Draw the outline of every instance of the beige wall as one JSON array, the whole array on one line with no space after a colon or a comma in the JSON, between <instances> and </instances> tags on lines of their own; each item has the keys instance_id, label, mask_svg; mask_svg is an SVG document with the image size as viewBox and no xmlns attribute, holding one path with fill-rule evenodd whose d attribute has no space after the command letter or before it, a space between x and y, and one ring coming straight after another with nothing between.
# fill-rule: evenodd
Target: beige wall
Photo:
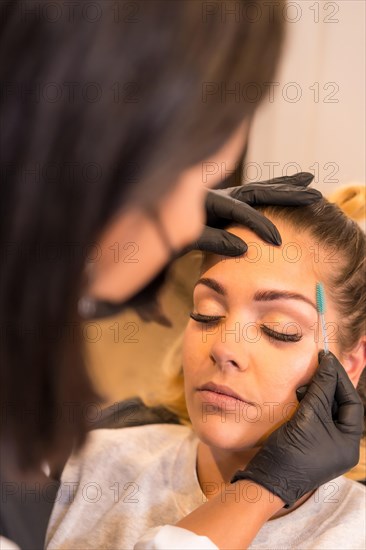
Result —
<instances>
[{"instance_id":1,"label":"beige wall","mask_svg":"<svg viewBox=\"0 0 366 550\"><path fill-rule=\"evenodd\" d=\"M296 171L296 166L316 174L314 185L327 194L335 187L352 181L365 182L365 153L366 149L365 134L365 69L366 65L365 30L366 4L363 0L343 0L335 2L310 2L306 1L288 2L298 7L289 10L288 17L294 21L302 14L297 22L289 23L286 48L278 74L274 80L277 84L273 89L273 97L266 100L260 108L255 118L245 170L246 180L251 180L262 173L262 179L269 179L269 163L279 163L273 167L275 176ZM316 20L315 7L319 7L319 21ZM288 163L295 163L287 167Z\"/></svg>"}]
</instances>

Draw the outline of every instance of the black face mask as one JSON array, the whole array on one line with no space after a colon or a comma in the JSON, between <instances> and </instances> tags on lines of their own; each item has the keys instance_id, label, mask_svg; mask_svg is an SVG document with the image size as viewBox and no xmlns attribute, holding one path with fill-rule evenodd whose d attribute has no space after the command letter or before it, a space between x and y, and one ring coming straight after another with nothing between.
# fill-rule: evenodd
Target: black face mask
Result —
<instances>
[{"instance_id":1,"label":"black face mask","mask_svg":"<svg viewBox=\"0 0 366 550\"><path fill-rule=\"evenodd\" d=\"M164 243L170 254L170 260L153 279L143 288L128 300L116 303L102 300L98 300L88 296L84 296L79 299L78 308L80 316L85 320L90 320L99 319L119 314L130 308L136 311L140 318L146 322L154 321L164 326L171 327L172 323L165 315L161 307L159 300L159 294L166 281L169 270L172 264L176 258L180 257L181 252L177 251L172 247L156 210L152 208L146 211L146 212L155 222Z\"/></svg>"}]
</instances>

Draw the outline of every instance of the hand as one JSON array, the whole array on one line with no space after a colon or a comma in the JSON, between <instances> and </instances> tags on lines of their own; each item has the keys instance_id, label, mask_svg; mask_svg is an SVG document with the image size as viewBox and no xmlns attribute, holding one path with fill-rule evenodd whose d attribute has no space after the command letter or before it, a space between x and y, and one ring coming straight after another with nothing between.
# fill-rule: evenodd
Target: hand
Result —
<instances>
[{"instance_id":1,"label":"hand","mask_svg":"<svg viewBox=\"0 0 366 550\"><path fill-rule=\"evenodd\" d=\"M286 508L292 506L299 498L330 480L345 473L358 463L361 437L363 432L363 403L344 369L335 356L330 352L325 354L322 350L319 354L320 364L296 412L291 419L270 435L261 449L248 464L245 470L236 472L231 482L241 479L249 479L265 487L278 496L286 503ZM332 414L332 406L334 398L337 404L336 415Z\"/></svg>"},{"instance_id":2,"label":"hand","mask_svg":"<svg viewBox=\"0 0 366 550\"><path fill-rule=\"evenodd\" d=\"M184 249L181 254L197 249L233 257L245 253L248 247L242 239L223 229L232 223L239 223L249 228L259 235L265 241L275 245L280 245L282 241L279 233L275 225L259 212L252 207L256 205L304 206L312 203L322 198L321 193L314 189L306 189L315 176L310 173L302 172L291 176L285 176L265 181L217 190L209 190L206 199L207 223L199 239Z\"/></svg>"}]
</instances>

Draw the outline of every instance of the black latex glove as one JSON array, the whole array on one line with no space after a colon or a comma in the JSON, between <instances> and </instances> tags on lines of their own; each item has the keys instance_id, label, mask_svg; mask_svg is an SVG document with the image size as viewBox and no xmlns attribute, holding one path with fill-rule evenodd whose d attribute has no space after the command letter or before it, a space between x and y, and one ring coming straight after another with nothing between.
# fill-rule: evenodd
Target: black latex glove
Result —
<instances>
[{"instance_id":1,"label":"black latex glove","mask_svg":"<svg viewBox=\"0 0 366 550\"><path fill-rule=\"evenodd\" d=\"M285 176L264 181L217 190L208 190L206 201L207 222L199 239L184 249L182 254L192 250L202 250L232 257L240 255L246 252L248 247L242 239L224 230L224 228L233 223L239 223L251 229L265 241L275 245L280 245L282 241L276 226L252 206L257 205L305 206L318 200L323 197L318 190L307 188L315 176L310 173L302 172L291 176Z\"/></svg>"},{"instance_id":2,"label":"black latex glove","mask_svg":"<svg viewBox=\"0 0 366 550\"><path fill-rule=\"evenodd\" d=\"M296 412L291 419L271 434L244 470L236 472L231 482L241 479L249 479L265 487L278 496L286 503L285 508L290 507L305 494L348 471L358 463L360 446L363 429L363 403L344 369L335 356L330 352L326 354L322 351L319 355L320 364ZM336 415L332 417L332 406L334 398L338 407Z\"/></svg>"}]
</instances>

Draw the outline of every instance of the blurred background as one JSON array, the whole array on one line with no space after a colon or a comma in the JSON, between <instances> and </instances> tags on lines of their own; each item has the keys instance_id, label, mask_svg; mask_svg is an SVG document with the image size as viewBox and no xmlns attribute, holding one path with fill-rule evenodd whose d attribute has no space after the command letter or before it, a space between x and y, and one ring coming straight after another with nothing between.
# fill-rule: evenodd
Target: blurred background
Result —
<instances>
[{"instance_id":1,"label":"blurred background","mask_svg":"<svg viewBox=\"0 0 366 550\"><path fill-rule=\"evenodd\" d=\"M296 22L287 24L287 45L283 55L274 92L274 101L264 103L256 115L247 157L248 168L246 175L248 179L255 177L255 165L262 167L264 179L268 177L269 163L277 163L274 167L275 176L301 168L315 174L314 185L327 194L336 187L354 181L365 183L365 122L366 118L365 107L365 15L366 3L358 0L343 0L335 2L310 2L306 1L288 2L288 17Z\"/></svg>"}]
</instances>

